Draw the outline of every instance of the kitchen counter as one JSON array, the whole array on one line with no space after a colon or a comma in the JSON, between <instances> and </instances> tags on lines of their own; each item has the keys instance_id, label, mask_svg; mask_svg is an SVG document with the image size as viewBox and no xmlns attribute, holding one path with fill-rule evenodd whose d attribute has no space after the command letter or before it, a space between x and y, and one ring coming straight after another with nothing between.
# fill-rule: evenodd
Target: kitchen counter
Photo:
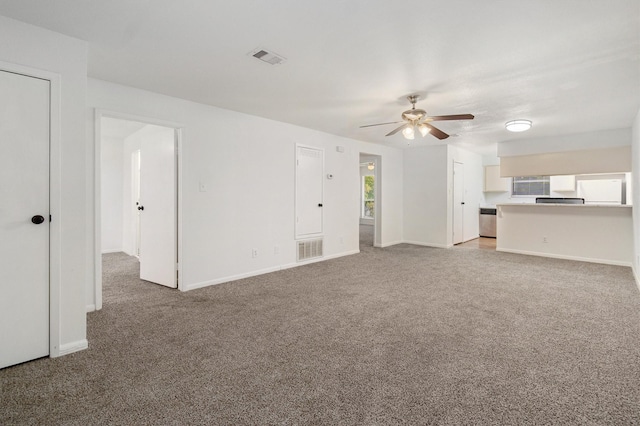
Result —
<instances>
[{"instance_id":1,"label":"kitchen counter","mask_svg":"<svg viewBox=\"0 0 640 426\"><path fill-rule=\"evenodd\" d=\"M506 203L497 205L497 251L509 252L617 265L631 266L633 257L632 205L592 204L546 204Z\"/></svg>"},{"instance_id":2,"label":"kitchen counter","mask_svg":"<svg viewBox=\"0 0 640 426\"><path fill-rule=\"evenodd\" d=\"M516 206L539 207L576 207L580 208L591 207L599 207L622 208L632 208L632 205L612 204L576 204L554 203L502 203L495 206L498 208L504 206Z\"/></svg>"}]
</instances>

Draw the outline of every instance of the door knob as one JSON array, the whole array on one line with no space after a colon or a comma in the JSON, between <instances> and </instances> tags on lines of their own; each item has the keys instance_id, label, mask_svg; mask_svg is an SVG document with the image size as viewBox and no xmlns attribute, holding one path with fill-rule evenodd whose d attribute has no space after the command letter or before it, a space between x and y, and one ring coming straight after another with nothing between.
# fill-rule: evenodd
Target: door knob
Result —
<instances>
[{"instance_id":1,"label":"door knob","mask_svg":"<svg viewBox=\"0 0 640 426\"><path fill-rule=\"evenodd\" d=\"M144 206L138 206L137 209L140 210L144 210Z\"/></svg>"},{"instance_id":2,"label":"door knob","mask_svg":"<svg viewBox=\"0 0 640 426\"><path fill-rule=\"evenodd\" d=\"M37 225L42 224L45 220L43 216L39 215L36 215L32 217L31 220L32 223Z\"/></svg>"}]
</instances>

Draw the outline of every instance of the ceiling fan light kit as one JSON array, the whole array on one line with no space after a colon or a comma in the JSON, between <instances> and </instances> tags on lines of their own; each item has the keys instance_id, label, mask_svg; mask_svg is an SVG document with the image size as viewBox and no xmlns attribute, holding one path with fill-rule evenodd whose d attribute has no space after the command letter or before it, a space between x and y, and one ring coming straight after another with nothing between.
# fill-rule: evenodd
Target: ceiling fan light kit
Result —
<instances>
[{"instance_id":1,"label":"ceiling fan light kit","mask_svg":"<svg viewBox=\"0 0 640 426\"><path fill-rule=\"evenodd\" d=\"M430 131L430 129L423 123L419 125L418 124L418 129L421 134L423 137L427 135Z\"/></svg>"},{"instance_id":2,"label":"ceiling fan light kit","mask_svg":"<svg viewBox=\"0 0 640 426\"><path fill-rule=\"evenodd\" d=\"M415 105L418 99L418 95L411 95L406 98L412 103L412 108L403 112L401 116L402 121L382 123L360 126L362 128L384 125L404 123L384 136L391 136L401 131L404 137L409 140L413 140L417 131L423 137L430 133L435 137L441 140L448 138L448 134L437 128L430 123L434 121L471 120L475 117L471 114L446 115L442 116L428 116L425 110L421 109L416 109Z\"/></svg>"},{"instance_id":3,"label":"ceiling fan light kit","mask_svg":"<svg viewBox=\"0 0 640 426\"><path fill-rule=\"evenodd\" d=\"M415 138L415 132L412 125L406 125L403 130L402 132L404 137L407 139L412 140Z\"/></svg>"},{"instance_id":4,"label":"ceiling fan light kit","mask_svg":"<svg viewBox=\"0 0 640 426\"><path fill-rule=\"evenodd\" d=\"M521 132L529 130L532 126L532 122L530 120L520 119L516 119L518 120L513 120L509 121L505 124L505 128L509 131L514 132Z\"/></svg>"}]
</instances>

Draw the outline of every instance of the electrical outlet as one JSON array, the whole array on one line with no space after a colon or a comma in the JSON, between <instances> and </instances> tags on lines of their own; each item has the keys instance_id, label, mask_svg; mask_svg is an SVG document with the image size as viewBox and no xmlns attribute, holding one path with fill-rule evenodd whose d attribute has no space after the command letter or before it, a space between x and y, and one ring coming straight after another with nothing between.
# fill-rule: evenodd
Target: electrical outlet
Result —
<instances>
[{"instance_id":1,"label":"electrical outlet","mask_svg":"<svg viewBox=\"0 0 640 426\"><path fill-rule=\"evenodd\" d=\"M252 251L252 257L254 258L258 257L258 250L257 248L253 248Z\"/></svg>"},{"instance_id":2,"label":"electrical outlet","mask_svg":"<svg viewBox=\"0 0 640 426\"><path fill-rule=\"evenodd\" d=\"M280 253L280 247L276 245L275 247L274 245L274 254L276 255Z\"/></svg>"},{"instance_id":3,"label":"electrical outlet","mask_svg":"<svg viewBox=\"0 0 640 426\"><path fill-rule=\"evenodd\" d=\"M547 236L543 236L543 243L548 243L548 239Z\"/></svg>"}]
</instances>

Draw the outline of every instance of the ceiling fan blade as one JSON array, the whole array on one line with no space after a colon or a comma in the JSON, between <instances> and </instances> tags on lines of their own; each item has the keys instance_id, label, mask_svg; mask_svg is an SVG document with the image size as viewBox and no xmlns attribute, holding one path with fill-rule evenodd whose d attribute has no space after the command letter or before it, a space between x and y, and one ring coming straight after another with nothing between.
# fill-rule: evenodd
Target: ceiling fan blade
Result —
<instances>
[{"instance_id":1,"label":"ceiling fan blade","mask_svg":"<svg viewBox=\"0 0 640 426\"><path fill-rule=\"evenodd\" d=\"M404 124L393 130L384 136L390 136L395 134L407 126L408 125Z\"/></svg>"},{"instance_id":2,"label":"ceiling fan blade","mask_svg":"<svg viewBox=\"0 0 640 426\"><path fill-rule=\"evenodd\" d=\"M429 117L428 116L427 121L435 121L456 120L470 120L474 119L474 115L470 114L459 114L457 115L451 115L435 116Z\"/></svg>"},{"instance_id":3,"label":"ceiling fan blade","mask_svg":"<svg viewBox=\"0 0 640 426\"><path fill-rule=\"evenodd\" d=\"M427 123L423 123L430 129L430 134L441 140L445 139L449 137L449 135L437 128Z\"/></svg>"},{"instance_id":4,"label":"ceiling fan blade","mask_svg":"<svg viewBox=\"0 0 640 426\"><path fill-rule=\"evenodd\" d=\"M381 123L376 124L366 125L360 126L360 128L364 128L378 126L382 125L395 124L403 122L401 121L397 121L393 122Z\"/></svg>"}]
</instances>

